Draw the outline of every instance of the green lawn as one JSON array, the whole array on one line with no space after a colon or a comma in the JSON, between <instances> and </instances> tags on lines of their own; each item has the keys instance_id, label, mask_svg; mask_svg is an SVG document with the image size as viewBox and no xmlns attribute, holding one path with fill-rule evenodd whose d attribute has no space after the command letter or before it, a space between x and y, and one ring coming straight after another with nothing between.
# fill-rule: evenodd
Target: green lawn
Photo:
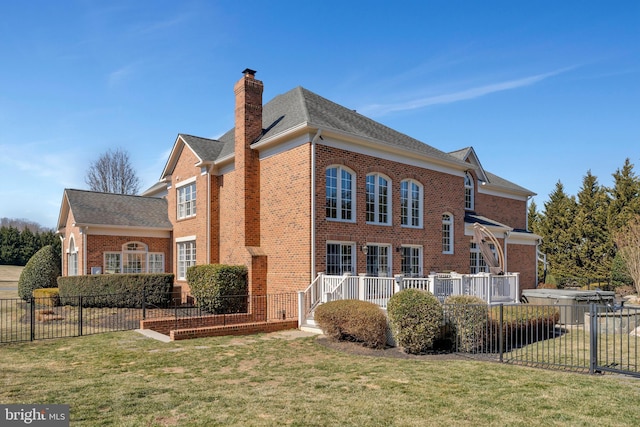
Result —
<instances>
[{"instance_id":1,"label":"green lawn","mask_svg":"<svg viewBox=\"0 0 640 427\"><path fill-rule=\"evenodd\" d=\"M0 346L0 403L65 403L71 405L71 426L113 425L118 426L309 425L356 426L494 425L499 426L597 425L606 426L640 425L637 403L640 399L640 381L618 376L592 376L476 361L378 358L351 355L322 347L314 338L284 339L280 334L199 339L165 344L144 337L134 332L123 332Z\"/></svg>"}]
</instances>

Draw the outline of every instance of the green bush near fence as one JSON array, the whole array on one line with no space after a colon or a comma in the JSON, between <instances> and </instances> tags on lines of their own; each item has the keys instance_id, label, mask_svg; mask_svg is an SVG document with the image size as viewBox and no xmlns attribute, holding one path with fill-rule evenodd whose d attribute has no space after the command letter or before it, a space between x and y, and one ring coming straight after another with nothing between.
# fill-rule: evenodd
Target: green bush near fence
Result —
<instances>
[{"instance_id":1,"label":"green bush near fence","mask_svg":"<svg viewBox=\"0 0 640 427\"><path fill-rule=\"evenodd\" d=\"M59 262L51 244L43 247L32 256L21 273L18 283L18 293L19 297L26 301L31 298L34 290L41 288L51 288L56 287L56 279L61 274L58 266Z\"/></svg>"},{"instance_id":2,"label":"green bush near fence","mask_svg":"<svg viewBox=\"0 0 640 427\"><path fill-rule=\"evenodd\" d=\"M117 307L140 308L144 299L146 305L151 306L166 307L170 301L174 278L174 274L160 273L151 274L107 274L99 275L67 276L58 278L58 286L60 294L60 300L63 305L79 305L79 296L82 296L82 307Z\"/></svg>"},{"instance_id":3,"label":"green bush near fence","mask_svg":"<svg viewBox=\"0 0 640 427\"><path fill-rule=\"evenodd\" d=\"M450 327L453 335L454 349L461 352L474 352L482 349L485 340L489 309L487 303L481 298L469 295L456 295L448 297L445 301L444 312L446 321Z\"/></svg>"},{"instance_id":4,"label":"green bush near fence","mask_svg":"<svg viewBox=\"0 0 640 427\"><path fill-rule=\"evenodd\" d=\"M364 347L377 348L384 348L386 344L386 337L387 317L380 307L373 303L357 300L338 300L319 305L314 312L314 319L329 339L336 341L351 341L361 343Z\"/></svg>"},{"instance_id":5,"label":"green bush near fence","mask_svg":"<svg viewBox=\"0 0 640 427\"><path fill-rule=\"evenodd\" d=\"M33 296L37 305L49 306L50 307L55 307L60 305L59 288L40 288L33 291Z\"/></svg>"},{"instance_id":6,"label":"green bush near fence","mask_svg":"<svg viewBox=\"0 0 640 427\"><path fill-rule=\"evenodd\" d=\"M198 306L203 310L210 313L218 314L239 313L247 311L248 280L248 271L246 266L237 265L209 264L189 267L187 271L187 280L191 293L194 297Z\"/></svg>"},{"instance_id":7,"label":"green bush near fence","mask_svg":"<svg viewBox=\"0 0 640 427\"><path fill-rule=\"evenodd\" d=\"M396 342L406 353L415 354L424 353L433 348L433 344L440 333L443 317L442 305L434 295L429 292L415 289L406 289L395 294L391 297L387 305L387 309L389 320Z\"/></svg>"}]
</instances>

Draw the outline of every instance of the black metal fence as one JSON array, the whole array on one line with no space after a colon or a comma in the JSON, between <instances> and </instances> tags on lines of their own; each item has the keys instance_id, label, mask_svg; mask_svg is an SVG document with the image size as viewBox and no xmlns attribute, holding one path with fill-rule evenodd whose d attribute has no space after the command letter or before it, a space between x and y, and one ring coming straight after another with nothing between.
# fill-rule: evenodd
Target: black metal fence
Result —
<instances>
[{"instance_id":1,"label":"black metal fence","mask_svg":"<svg viewBox=\"0 0 640 427\"><path fill-rule=\"evenodd\" d=\"M615 307L599 304L578 306L572 305L539 305L517 304L489 306L481 305L444 306L445 326L439 339L439 344L442 348L480 358L488 358L502 362L593 373L612 372L640 377L640 308Z\"/></svg>"},{"instance_id":2,"label":"black metal fence","mask_svg":"<svg viewBox=\"0 0 640 427\"><path fill-rule=\"evenodd\" d=\"M166 301L171 301L164 306L150 305L143 290L139 295L123 294L97 295L88 295L73 297L65 297L63 306L51 298L31 298L27 301L18 298L12 299L0 299L0 343L4 343L79 336L101 333L136 329L140 327L140 321L157 318L181 319L208 316L216 313L225 324L226 318L237 318L239 314L250 312L259 315L254 317L263 320L284 320L297 318L297 295L293 293L261 296L231 296L222 298L222 309L206 311L197 306L190 295L173 296ZM132 307L121 306L114 306L113 301L129 301L135 300L140 302Z\"/></svg>"}]
</instances>

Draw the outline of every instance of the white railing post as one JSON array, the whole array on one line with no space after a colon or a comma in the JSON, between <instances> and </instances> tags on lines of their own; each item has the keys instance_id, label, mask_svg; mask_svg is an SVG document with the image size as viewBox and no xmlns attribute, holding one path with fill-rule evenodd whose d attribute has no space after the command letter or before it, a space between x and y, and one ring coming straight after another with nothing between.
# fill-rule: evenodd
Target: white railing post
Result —
<instances>
[{"instance_id":1,"label":"white railing post","mask_svg":"<svg viewBox=\"0 0 640 427\"><path fill-rule=\"evenodd\" d=\"M488 277L487 286L487 303L490 304L492 303L492 299L493 281L493 275L489 275Z\"/></svg>"},{"instance_id":2,"label":"white railing post","mask_svg":"<svg viewBox=\"0 0 640 427\"><path fill-rule=\"evenodd\" d=\"M403 290L404 286L403 285L404 275L400 274L398 274L394 276L395 281L393 289L393 294L397 293Z\"/></svg>"},{"instance_id":3,"label":"white railing post","mask_svg":"<svg viewBox=\"0 0 640 427\"><path fill-rule=\"evenodd\" d=\"M435 289L436 275L434 274L430 274L428 277L429 280L428 285L428 291L435 295Z\"/></svg>"},{"instance_id":4,"label":"white railing post","mask_svg":"<svg viewBox=\"0 0 640 427\"><path fill-rule=\"evenodd\" d=\"M365 296L365 285L366 287L365 281L366 273L360 273L358 277L358 299L362 301L366 301Z\"/></svg>"},{"instance_id":5,"label":"white railing post","mask_svg":"<svg viewBox=\"0 0 640 427\"><path fill-rule=\"evenodd\" d=\"M519 290L519 273L513 273L514 278L515 282L515 289L514 302L518 302L519 300L520 293Z\"/></svg>"}]
</instances>

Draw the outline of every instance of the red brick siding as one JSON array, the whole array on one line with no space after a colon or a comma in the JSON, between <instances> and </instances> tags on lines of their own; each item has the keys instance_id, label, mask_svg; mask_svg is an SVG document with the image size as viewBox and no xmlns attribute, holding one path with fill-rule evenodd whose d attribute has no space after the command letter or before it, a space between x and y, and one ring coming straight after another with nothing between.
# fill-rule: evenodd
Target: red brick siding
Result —
<instances>
[{"instance_id":1,"label":"red brick siding","mask_svg":"<svg viewBox=\"0 0 640 427\"><path fill-rule=\"evenodd\" d=\"M531 289L536 287L536 245L519 245L509 244L508 247L507 257L508 261L507 268L509 272L520 272L520 289Z\"/></svg>"},{"instance_id":2,"label":"red brick siding","mask_svg":"<svg viewBox=\"0 0 640 427\"><path fill-rule=\"evenodd\" d=\"M165 272L169 273L173 272L172 267L172 252L169 238L156 238L150 237L128 236L92 235L87 235L87 273L91 273L91 267L100 266L104 272L104 252L121 252L124 244L130 242L140 242L148 245L148 252L160 253L164 253Z\"/></svg>"},{"instance_id":3,"label":"red brick siding","mask_svg":"<svg viewBox=\"0 0 640 427\"><path fill-rule=\"evenodd\" d=\"M393 275L401 272L401 255L395 250L402 244L423 245L423 272L453 270L464 273L469 271L469 247L470 237L464 235L464 179L457 176L329 147L318 144L317 150L316 185L316 216L317 220L316 253L317 271L324 271L326 266L326 244L327 240L346 241L353 241L357 243L357 273L366 272L366 259L360 248L363 243L391 244L392 249ZM339 222L326 220L325 209L325 171L329 165L343 165L354 171L356 176L356 223ZM366 224L365 182L367 173L379 172L391 178L392 226ZM423 229L402 227L400 223L400 182L405 179L414 179L423 185L424 192ZM445 211L454 215L454 254L442 254L442 215Z\"/></svg>"},{"instance_id":4,"label":"red brick siding","mask_svg":"<svg viewBox=\"0 0 640 427\"><path fill-rule=\"evenodd\" d=\"M310 281L311 270L310 263L310 174L310 144L305 144L261 161L260 167L262 175L261 186L261 211L262 215L261 234L261 245L268 257L268 273L269 293L282 293L302 290Z\"/></svg>"}]
</instances>

